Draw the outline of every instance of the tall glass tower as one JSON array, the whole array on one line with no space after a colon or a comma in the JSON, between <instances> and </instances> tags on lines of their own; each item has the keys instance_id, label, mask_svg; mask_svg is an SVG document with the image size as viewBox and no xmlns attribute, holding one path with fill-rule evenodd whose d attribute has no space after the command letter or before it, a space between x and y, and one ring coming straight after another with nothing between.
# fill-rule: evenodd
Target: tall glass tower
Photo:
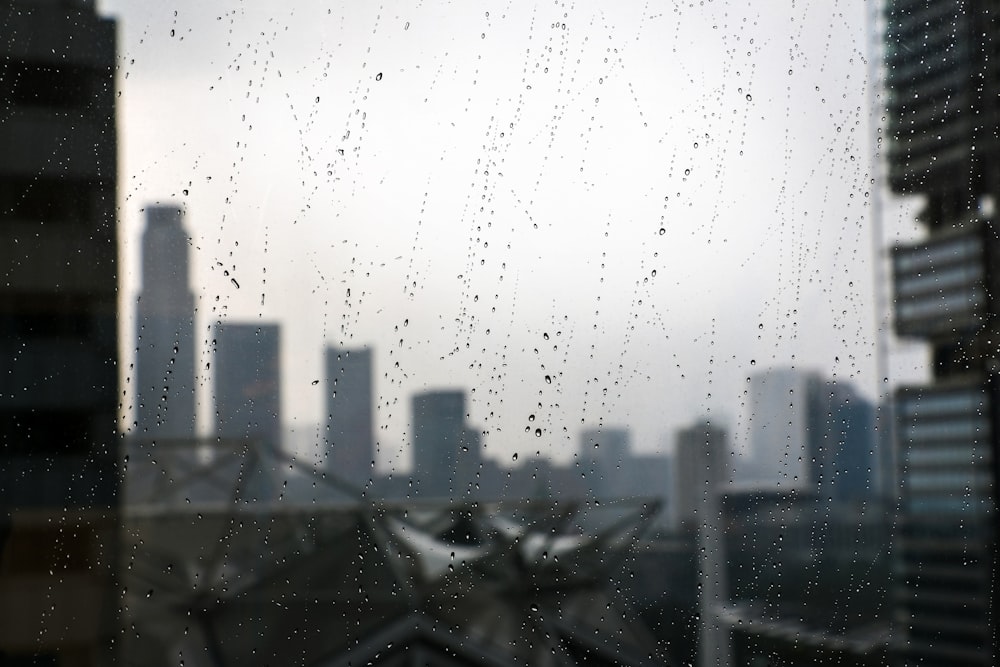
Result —
<instances>
[{"instance_id":1,"label":"tall glass tower","mask_svg":"<svg viewBox=\"0 0 1000 667\"><path fill-rule=\"evenodd\" d=\"M189 238L183 226L183 210L173 206L154 205L146 208L146 225L142 240L142 291L137 302L135 379L137 398L137 432L140 438L193 438L195 431L195 400L194 297L189 285Z\"/></svg>"},{"instance_id":2,"label":"tall glass tower","mask_svg":"<svg viewBox=\"0 0 1000 667\"><path fill-rule=\"evenodd\" d=\"M925 204L918 218L925 230L924 239L893 248L895 329L898 335L927 342L930 347L933 375L930 385L903 387L896 395L898 476L901 496L895 598L899 664L908 665L984 666L997 664L996 572L997 382L1000 365L1000 274L996 270L1000 254L995 202L1000 190L1000 67L998 31L1000 24L1000 4L983 0L892 0L886 6L886 80L888 96L889 145L887 150L889 183L896 193L922 196Z\"/></svg>"}]
</instances>

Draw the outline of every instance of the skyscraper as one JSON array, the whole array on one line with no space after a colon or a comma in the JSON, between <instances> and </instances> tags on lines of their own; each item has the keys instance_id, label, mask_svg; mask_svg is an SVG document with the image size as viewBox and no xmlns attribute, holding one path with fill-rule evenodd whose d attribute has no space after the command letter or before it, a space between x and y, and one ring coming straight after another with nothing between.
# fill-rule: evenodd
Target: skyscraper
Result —
<instances>
[{"instance_id":1,"label":"skyscraper","mask_svg":"<svg viewBox=\"0 0 1000 667\"><path fill-rule=\"evenodd\" d=\"M676 514L678 522L683 526L692 527L697 525L696 520L703 506L707 501L707 494L714 491L714 486L717 482L726 478L727 454L727 436L724 430L705 419L689 427L680 430L677 434L675 456L676 501L677 505Z\"/></svg>"},{"instance_id":2,"label":"skyscraper","mask_svg":"<svg viewBox=\"0 0 1000 667\"><path fill-rule=\"evenodd\" d=\"M587 477L589 490L593 496L601 499L633 495L623 467L631 454L630 449L630 435L627 428L605 427L584 429L580 434L581 442L580 460L586 469L582 473Z\"/></svg>"},{"instance_id":3,"label":"skyscraper","mask_svg":"<svg viewBox=\"0 0 1000 667\"><path fill-rule=\"evenodd\" d=\"M330 347L326 351L326 466L329 471L361 487L371 475L375 451L373 429L374 425L373 406L373 351L366 349L347 350Z\"/></svg>"},{"instance_id":4,"label":"skyscraper","mask_svg":"<svg viewBox=\"0 0 1000 667\"><path fill-rule=\"evenodd\" d=\"M748 444L737 478L739 482L747 486L772 489L779 488L783 490L804 489L808 486L809 471L806 463L809 434L808 424L809 420L808 397L812 374L795 369L779 368L757 373L750 377L747 406Z\"/></svg>"},{"instance_id":5,"label":"skyscraper","mask_svg":"<svg viewBox=\"0 0 1000 667\"><path fill-rule=\"evenodd\" d=\"M849 383L824 379L817 373L791 369L773 369L751 376L748 405L749 442L748 461L737 472L737 480L741 485L766 489L798 490L816 494L833 501L860 501L874 496L877 440L875 429L874 406Z\"/></svg>"},{"instance_id":6,"label":"skyscraper","mask_svg":"<svg viewBox=\"0 0 1000 667\"><path fill-rule=\"evenodd\" d=\"M464 471L469 467L464 461L470 455L478 457L479 438L466 425L465 393L460 390L445 390L418 394L412 398L414 470L414 478L418 480L419 495L428 498L442 498L462 494L466 489L468 480L455 480L460 468Z\"/></svg>"},{"instance_id":7,"label":"skyscraper","mask_svg":"<svg viewBox=\"0 0 1000 667\"><path fill-rule=\"evenodd\" d=\"M841 502L857 502L875 497L878 485L877 472L877 451L879 442L875 428L875 407L850 384L825 380L813 375L808 383L807 446L808 487L823 499Z\"/></svg>"},{"instance_id":8,"label":"skyscraper","mask_svg":"<svg viewBox=\"0 0 1000 667\"><path fill-rule=\"evenodd\" d=\"M141 267L142 291L138 299L136 317L136 352L135 379L137 411L137 432L140 437L191 438L195 432L195 401L194 296L189 286L188 236L183 227L183 210L175 206L154 205L145 207L146 225L143 235Z\"/></svg>"},{"instance_id":9,"label":"skyscraper","mask_svg":"<svg viewBox=\"0 0 1000 667\"><path fill-rule=\"evenodd\" d=\"M705 418L678 433L676 457L678 489L676 496L680 505L678 515L680 522L695 537L699 576L698 594L699 626L699 664L708 667L729 667L732 663L731 630L728 623L720 616L722 606L728 602L728 594L726 544L724 523L722 519L722 501L723 485L727 477L726 433Z\"/></svg>"},{"instance_id":10,"label":"skyscraper","mask_svg":"<svg viewBox=\"0 0 1000 667\"><path fill-rule=\"evenodd\" d=\"M886 83L888 90L888 178L896 193L922 195L925 203L918 218L927 232L923 240L893 249L895 328L898 335L928 342L931 352L933 379L929 385L905 387L896 393L898 479L901 486L895 619L899 629L898 655L901 665L985 666L997 664L998 619L995 606L997 581L996 521L997 459L997 375L1000 368L997 258L1000 248L995 209L1000 187L1000 60L997 55L1000 6L989 1L899 0L886 2Z\"/></svg>"},{"instance_id":11,"label":"skyscraper","mask_svg":"<svg viewBox=\"0 0 1000 667\"><path fill-rule=\"evenodd\" d=\"M118 463L117 412L118 408L116 223L115 24L96 16L90 2L30 2L4 0L0 2L0 226L0 364L3 368L0 384L0 664L94 664L111 661L118 598L114 578L117 543Z\"/></svg>"},{"instance_id":12,"label":"skyscraper","mask_svg":"<svg viewBox=\"0 0 1000 667\"><path fill-rule=\"evenodd\" d=\"M215 394L215 434L222 438L248 440L264 447L277 448L281 442L280 337L279 325L272 324L238 323L225 322L216 326L213 371Z\"/></svg>"}]
</instances>

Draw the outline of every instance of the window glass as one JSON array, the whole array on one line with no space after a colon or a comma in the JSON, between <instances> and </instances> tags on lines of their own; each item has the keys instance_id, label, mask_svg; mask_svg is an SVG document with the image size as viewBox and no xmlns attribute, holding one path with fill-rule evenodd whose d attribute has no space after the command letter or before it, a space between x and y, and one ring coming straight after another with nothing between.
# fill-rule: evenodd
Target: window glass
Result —
<instances>
[{"instance_id":1,"label":"window glass","mask_svg":"<svg viewBox=\"0 0 1000 667\"><path fill-rule=\"evenodd\" d=\"M110 0L0 0L0 651L0 664L337 664L994 665L996 431L995 226L999 12L992 3L896 0L758 6L753 3L363 3Z\"/></svg>"}]
</instances>

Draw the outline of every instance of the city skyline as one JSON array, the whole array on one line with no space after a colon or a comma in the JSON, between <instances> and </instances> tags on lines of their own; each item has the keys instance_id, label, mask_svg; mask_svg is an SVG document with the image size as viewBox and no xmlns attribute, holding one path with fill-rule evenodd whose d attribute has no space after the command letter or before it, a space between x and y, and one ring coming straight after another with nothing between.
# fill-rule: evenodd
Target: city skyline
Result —
<instances>
[{"instance_id":1,"label":"city skyline","mask_svg":"<svg viewBox=\"0 0 1000 667\"><path fill-rule=\"evenodd\" d=\"M490 14L466 7L444 23L435 8L402 7L378 19L374 8L327 13L312 6L264 11L104 2L102 10L121 16L123 165L131 176L123 190L123 289L135 289L137 213L146 199L180 203L188 210L199 341L217 319L281 321L289 367L284 409L293 427L323 423L323 394L311 384L321 377L323 345L370 346L387 355L375 380L380 468L406 464L400 447L410 435L407 395L456 384L470 388L470 417L484 428L485 455L501 460L538 446L522 432L532 414L552 456L565 462L572 455L574 433L585 423L630 424L639 450L652 451L692 414L710 414L742 439L739 402L745 378L755 367L795 365L855 383L870 400L885 391L875 365L874 268L868 222L873 144L866 88L865 3L848 3L834 16L795 9L775 18L751 8L723 5L667 17L627 7L606 10L608 46L585 40L575 28L606 20L583 8L569 13L565 27L532 22L530 8ZM913 222L887 202L888 239L905 238ZM890 375L921 375L922 352ZM787 43L800 45L788 68L775 71L761 64L788 60ZM414 109L404 124L392 110ZM554 123L551 105L565 109Z\"/></svg>"},{"instance_id":2,"label":"city skyline","mask_svg":"<svg viewBox=\"0 0 1000 667\"><path fill-rule=\"evenodd\" d=\"M997 147L999 67L992 60L1000 16L989 3L886 0L881 12L859 0L765 11L728 0L659 12L648 5L467 7L238 3L1 0L0 130L12 148L0 181L8 269L0 290L0 335L10 366L0 399L4 463L0 471L0 663L244 664L248 661L478 665L602 662L641 665L994 665L996 649L997 327Z\"/></svg>"}]
</instances>

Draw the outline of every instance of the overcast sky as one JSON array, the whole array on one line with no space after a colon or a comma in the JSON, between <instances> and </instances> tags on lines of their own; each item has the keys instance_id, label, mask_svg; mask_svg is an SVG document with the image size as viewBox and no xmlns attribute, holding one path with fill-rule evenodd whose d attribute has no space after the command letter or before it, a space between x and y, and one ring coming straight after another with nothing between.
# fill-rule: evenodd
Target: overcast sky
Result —
<instances>
[{"instance_id":1,"label":"overcast sky","mask_svg":"<svg viewBox=\"0 0 1000 667\"><path fill-rule=\"evenodd\" d=\"M503 461L541 451L566 461L584 425L629 425L639 451L661 450L674 429L706 413L745 431L742 401L749 373L791 364L854 383L871 398L882 389L874 358L877 325L871 224L873 132L863 0L796 2L779 10L743 2L665 3L350 3L330 9L325 3L103 1L99 10L118 19L123 306L130 311L136 294L143 204L176 202L187 209L201 340L218 318L282 322L285 417L299 429L322 420L324 344L375 348L381 468L406 466L411 394L431 388L465 387L470 393L470 421L484 430L487 454ZM904 206L888 203L887 240L913 233ZM897 357L895 373L913 376L920 354ZM131 358L133 326L122 324L124 356ZM207 429L212 400L205 386L200 424Z\"/></svg>"}]
</instances>

